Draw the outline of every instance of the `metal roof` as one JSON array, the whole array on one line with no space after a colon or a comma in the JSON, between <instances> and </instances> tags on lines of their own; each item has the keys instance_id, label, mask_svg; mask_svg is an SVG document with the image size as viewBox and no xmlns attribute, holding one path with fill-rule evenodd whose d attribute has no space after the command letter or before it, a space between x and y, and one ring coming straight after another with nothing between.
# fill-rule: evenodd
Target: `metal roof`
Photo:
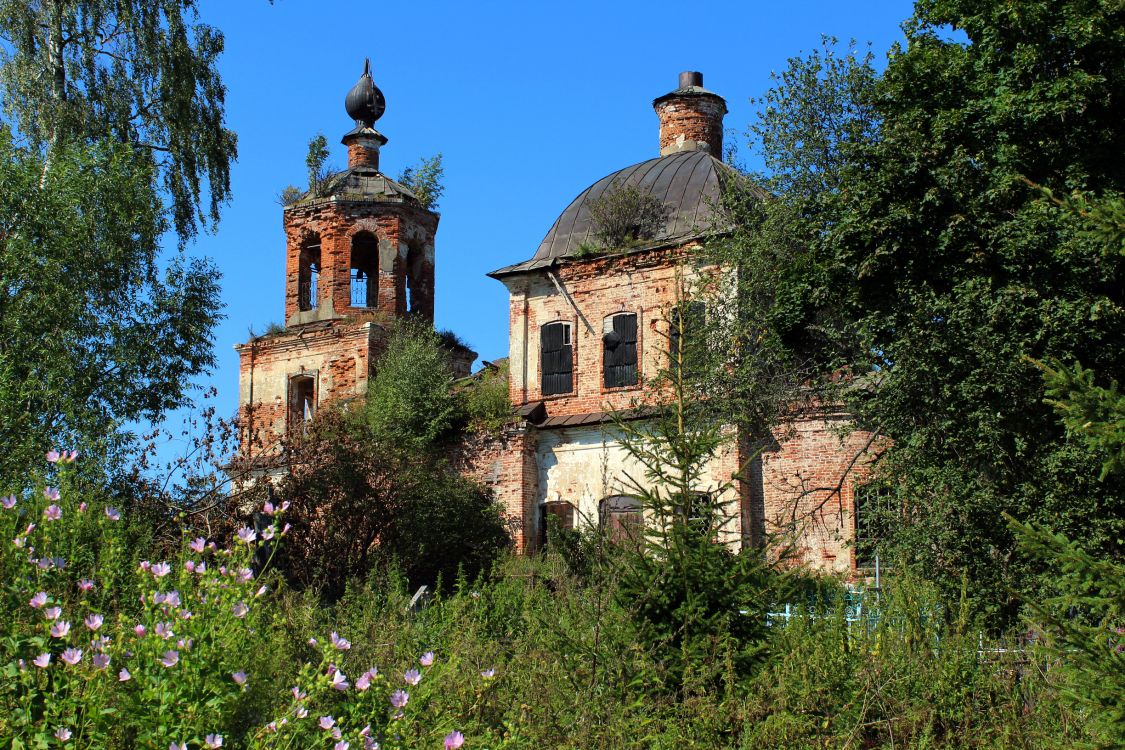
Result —
<instances>
[{"instance_id":1,"label":"metal roof","mask_svg":"<svg viewBox=\"0 0 1125 750\"><path fill-rule=\"evenodd\" d=\"M738 177L738 173L705 151L693 150L674 153L636 164L603 177L577 196L554 223L531 259L493 271L488 276L497 277L553 266L559 259L577 254L584 243L591 243L596 239L588 205L616 185L631 184L645 190L663 202L668 213L665 225L646 243L649 248L684 242L701 237L717 228L714 210L720 200L724 181Z\"/></svg>"}]
</instances>

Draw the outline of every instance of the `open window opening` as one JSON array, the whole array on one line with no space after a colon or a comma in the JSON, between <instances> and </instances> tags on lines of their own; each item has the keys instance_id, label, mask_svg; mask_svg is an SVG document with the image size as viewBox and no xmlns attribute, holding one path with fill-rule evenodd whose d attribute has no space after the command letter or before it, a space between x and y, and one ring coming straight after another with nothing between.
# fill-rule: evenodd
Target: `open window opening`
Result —
<instances>
[{"instance_id":1,"label":"open window opening","mask_svg":"<svg viewBox=\"0 0 1125 750\"><path fill-rule=\"evenodd\" d=\"M289 420L289 427L291 434L300 435L307 435L308 427L315 415L316 405L316 399L315 378L310 375L299 375L290 377Z\"/></svg>"},{"instance_id":2,"label":"open window opening","mask_svg":"<svg viewBox=\"0 0 1125 750\"><path fill-rule=\"evenodd\" d=\"M541 394L545 396L570 393L573 389L573 349L571 324L566 322L556 322L545 325L540 329L541 339Z\"/></svg>"},{"instance_id":3,"label":"open window opening","mask_svg":"<svg viewBox=\"0 0 1125 750\"><path fill-rule=\"evenodd\" d=\"M706 324L706 304L696 301L687 301L677 305L671 310L669 334L669 370L674 375L678 374L682 364L685 377L698 371L700 351Z\"/></svg>"},{"instance_id":4,"label":"open window opening","mask_svg":"<svg viewBox=\"0 0 1125 750\"><path fill-rule=\"evenodd\" d=\"M302 311L308 311L316 309L318 305L318 279L321 265L321 246L318 238L312 238L302 245L299 258L298 291L298 308Z\"/></svg>"},{"instance_id":5,"label":"open window opening","mask_svg":"<svg viewBox=\"0 0 1125 750\"><path fill-rule=\"evenodd\" d=\"M599 519L609 540L615 543L641 545L644 541L643 515L639 498L629 495L613 495L603 499L599 506Z\"/></svg>"},{"instance_id":6,"label":"open window opening","mask_svg":"<svg viewBox=\"0 0 1125 750\"><path fill-rule=\"evenodd\" d=\"M425 254L421 247L409 245L406 259L405 290L405 310L409 315L426 308L425 301L429 293L425 286L425 281L423 277L425 264Z\"/></svg>"},{"instance_id":7,"label":"open window opening","mask_svg":"<svg viewBox=\"0 0 1125 750\"><path fill-rule=\"evenodd\" d=\"M354 307L376 307L378 296L378 242L374 235L368 232L361 232L354 236L352 242L350 266L350 304Z\"/></svg>"},{"instance_id":8,"label":"open window opening","mask_svg":"<svg viewBox=\"0 0 1125 750\"><path fill-rule=\"evenodd\" d=\"M603 327L603 359L604 385L607 389L634 386L638 383L637 330L637 315L632 313L621 313L605 319Z\"/></svg>"}]
</instances>

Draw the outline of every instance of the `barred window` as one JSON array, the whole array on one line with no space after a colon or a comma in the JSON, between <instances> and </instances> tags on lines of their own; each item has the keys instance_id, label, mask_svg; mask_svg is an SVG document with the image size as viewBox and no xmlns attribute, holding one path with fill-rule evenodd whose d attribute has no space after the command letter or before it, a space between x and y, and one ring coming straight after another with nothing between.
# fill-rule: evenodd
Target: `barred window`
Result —
<instances>
[{"instance_id":1,"label":"barred window","mask_svg":"<svg viewBox=\"0 0 1125 750\"><path fill-rule=\"evenodd\" d=\"M308 311L316 309L318 305L318 279L321 259L319 239L314 238L302 245L299 257L298 282L298 307L300 311Z\"/></svg>"},{"instance_id":2,"label":"barred window","mask_svg":"<svg viewBox=\"0 0 1125 750\"><path fill-rule=\"evenodd\" d=\"M891 488L882 482L872 482L856 487L854 493L854 512L855 534L854 543L856 568L873 567L880 543L887 538L896 520L896 515Z\"/></svg>"},{"instance_id":3,"label":"barred window","mask_svg":"<svg viewBox=\"0 0 1125 750\"><path fill-rule=\"evenodd\" d=\"M377 262L378 258L378 241L370 232L360 232L352 239L350 270L350 287L351 307L376 307L378 294Z\"/></svg>"},{"instance_id":4,"label":"barred window","mask_svg":"<svg viewBox=\"0 0 1125 750\"><path fill-rule=\"evenodd\" d=\"M603 339L603 358L604 384L606 388L616 388L636 385L638 381L637 330L637 315L632 313L621 313L605 319Z\"/></svg>"},{"instance_id":5,"label":"barred window","mask_svg":"<svg viewBox=\"0 0 1125 750\"><path fill-rule=\"evenodd\" d=\"M305 434L315 413L316 403L315 377L307 375L299 375L290 377L289 384L289 420L288 427L292 435Z\"/></svg>"},{"instance_id":6,"label":"barred window","mask_svg":"<svg viewBox=\"0 0 1125 750\"><path fill-rule=\"evenodd\" d=\"M554 322L540 328L541 342L541 394L545 396L570 393L573 389L573 348L570 323L565 322Z\"/></svg>"}]
</instances>

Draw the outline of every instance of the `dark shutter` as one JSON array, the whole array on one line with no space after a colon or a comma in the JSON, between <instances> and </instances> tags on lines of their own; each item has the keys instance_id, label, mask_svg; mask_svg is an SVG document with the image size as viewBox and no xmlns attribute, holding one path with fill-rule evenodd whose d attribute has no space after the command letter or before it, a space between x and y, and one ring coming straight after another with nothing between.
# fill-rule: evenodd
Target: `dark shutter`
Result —
<instances>
[{"instance_id":1,"label":"dark shutter","mask_svg":"<svg viewBox=\"0 0 1125 750\"><path fill-rule=\"evenodd\" d=\"M603 366L605 388L615 388L637 385L637 316L633 314L622 314L612 317L612 330L603 335Z\"/></svg>"},{"instance_id":2,"label":"dark shutter","mask_svg":"<svg viewBox=\"0 0 1125 750\"><path fill-rule=\"evenodd\" d=\"M551 323L540 328L541 336L541 395L565 394L572 392L572 344L567 342L569 337L566 336L568 323Z\"/></svg>"}]
</instances>

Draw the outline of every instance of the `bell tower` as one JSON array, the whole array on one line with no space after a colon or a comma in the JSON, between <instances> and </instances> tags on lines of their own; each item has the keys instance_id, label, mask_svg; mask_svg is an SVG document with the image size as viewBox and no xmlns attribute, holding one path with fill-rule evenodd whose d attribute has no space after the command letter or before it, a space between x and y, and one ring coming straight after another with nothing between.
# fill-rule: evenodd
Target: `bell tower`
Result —
<instances>
[{"instance_id":1,"label":"bell tower","mask_svg":"<svg viewBox=\"0 0 1125 750\"><path fill-rule=\"evenodd\" d=\"M385 96L374 83L369 59L359 79L345 97L345 110L355 126L341 138L348 151L348 166L284 207L282 220L286 243L285 264L284 325L235 347L240 357L240 420L242 456L263 464L281 466L284 438L301 434L321 403L363 396L393 324L408 317L433 322L435 242L439 216L422 204L410 189L380 172L380 150L389 140L374 127L386 108ZM455 373L467 375L476 354L458 346L451 352Z\"/></svg>"}]
</instances>

